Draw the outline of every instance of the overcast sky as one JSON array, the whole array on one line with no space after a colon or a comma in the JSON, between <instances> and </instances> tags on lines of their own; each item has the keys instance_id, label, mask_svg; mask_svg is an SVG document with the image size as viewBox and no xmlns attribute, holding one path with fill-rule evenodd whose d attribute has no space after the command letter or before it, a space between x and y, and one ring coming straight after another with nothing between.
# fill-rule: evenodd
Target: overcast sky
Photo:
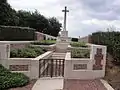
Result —
<instances>
[{"instance_id":1,"label":"overcast sky","mask_svg":"<svg viewBox=\"0 0 120 90\"><path fill-rule=\"evenodd\" d=\"M85 36L93 32L100 30L104 30L106 27L113 26L119 29L120 27L120 20L119 22L120 16L120 0L8 0L8 2L14 9L19 10L35 11L36 8L41 14L42 14L47 17L51 17L54 16L59 19L62 24L63 22L63 18L64 14L62 11L63 8L64 10L64 6L67 6L69 10L69 12L67 16L67 29L69 32L69 36L74 36L76 37L81 36Z\"/></svg>"}]
</instances>

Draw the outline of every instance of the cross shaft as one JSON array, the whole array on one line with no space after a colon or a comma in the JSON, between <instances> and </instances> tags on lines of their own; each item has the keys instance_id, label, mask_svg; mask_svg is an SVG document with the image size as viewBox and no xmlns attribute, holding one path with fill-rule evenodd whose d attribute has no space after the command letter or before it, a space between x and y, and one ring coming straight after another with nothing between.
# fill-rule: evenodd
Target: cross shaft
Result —
<instances>
[{"instance_id":1,"label":"cross shaft","mask_svg":"<svg viewBox=\"0 0 120 90\"><path fill-rule=\"evenodd\" d=\"M66 24L67 12L69 12L69 9L68 11L66 6L65 5L65 10L62 10L63 13L64 11L64 29L62 30L66 31Z\"/></svg>"}]
</instances>

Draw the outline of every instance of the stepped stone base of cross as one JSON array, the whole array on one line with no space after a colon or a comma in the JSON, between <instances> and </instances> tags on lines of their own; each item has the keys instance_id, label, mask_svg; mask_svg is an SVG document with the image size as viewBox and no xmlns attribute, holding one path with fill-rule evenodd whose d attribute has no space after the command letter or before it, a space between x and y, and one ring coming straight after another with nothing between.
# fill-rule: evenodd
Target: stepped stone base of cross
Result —
<instances>
[{"instance_id":1,"label":"stepped stone base of cross","mask_svg":"<svg viewBox=\"0 0 120 90\"><path fill-rule=\"evenodd\" d=\"M71 40L72 39L68 37L68 31L61 31L61 32L60 36L59 36L57 41L60 42L70 42Z\"/></svg>"}]
</instances>

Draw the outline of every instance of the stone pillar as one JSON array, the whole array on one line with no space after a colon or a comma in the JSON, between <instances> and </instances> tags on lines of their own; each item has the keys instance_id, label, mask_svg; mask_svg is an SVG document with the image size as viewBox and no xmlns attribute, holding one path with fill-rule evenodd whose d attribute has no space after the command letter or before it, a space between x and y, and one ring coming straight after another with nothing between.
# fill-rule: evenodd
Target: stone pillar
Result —
<instances>
[{"instance_id":1,"label":"stone pillar","mask_svg":"<svg viewBox=\"0 0 120 90\"><path fill-rule=\"evenodd\" d=\"M69 43L65 42L59 42L61 43L57 42L56 45L56 52L62 53L66 53L67 51L67 50Z\"/></svg>"},{"instance_id":2,"label":"stone pillar","mask_svg":"<svg viewBox=\"0 0 120 90\"><path fill-rule=\"evenodd\" d=\"M4 67L8 68L8 63L7 65L8 62L7 61L10 56L10 44L1 44L0 47L0 65L1 63Z\"/></svg>"},{"instance_id":3,"label":"stone pillar","mask_svg":"<svg viewBox=\"0 0 120 90\"><path fill-rule=\"evenodd\" d=\"M68 31L61 31L61 37L68 37Z\"/></svg>"},{"instance_id":4,"label":"stone pillar","mask_svg":"<svg viewBox=\"0 0 120 90\"><path fill-rule=\"evenodd\" d=\"M31 66L30 71L30 78L33 79L38 79L39 77L39 60L37 60L33 59L32 61L31 59L31 64L30 68Z\"/></svg>"}]
</instances>

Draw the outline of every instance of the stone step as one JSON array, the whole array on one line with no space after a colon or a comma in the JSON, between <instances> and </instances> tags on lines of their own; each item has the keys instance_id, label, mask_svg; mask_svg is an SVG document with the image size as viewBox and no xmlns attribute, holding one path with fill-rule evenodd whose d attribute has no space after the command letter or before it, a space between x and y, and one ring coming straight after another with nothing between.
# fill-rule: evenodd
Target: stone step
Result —
<instances>
[{"instance_id":1,"label":"stone step","mask_svg":"<svg viewBox=\"0 0 120 90\"><path fill-rule=\"evenodd\" d=\"M58 55L52 55L52 57L65 57L65 54L64 56Z\"/></svg>"},{"instance_id":2,"label":"stone step","mask_svg":"<svg viewBox=\"0 0 120 90\"><path fill-rule=\"evenodd\" d=\"M51 54L54 56L64 56L66 55L60 54Z\"/></svg>"},{"instance_id":3,"label":"stone step","mask_svg":"<svg viewBox=\"0 0 120 90\"><path fill-rule=\"evenodd\" d=\"M62 59L66 59L64 58L50 58L53 59L59 60Z\"/></svg>"},{"instance_id":4,"label":"stone step","mask_svg":"<svg viewBox=\"0 0 120 90\"><path fill-rule=\"evenodd\" d=\"M51 54L54 55L64 55L65 57L65 54Z\"/></svg>"},{"instance_id":5,"label":"stone step","mask_svg":"<svg viewBox=\"0 0 120 90\"><path fill-rule=\"evenodd\" d=\"M67 53L53 53L51 57L53 59L64 59L66 54Z\"/></svg>"},{"instance_id":6,"label":"stone step","mask_svg":"<svg viewBox=\"0 0 120 90\"><path fill-rule=\"evenodd\" d=\"M65 55L52 55L52 57L65 57Z\"/></svg>"},{"instance_id":7,"label":"stone step","mask_svg":"<svg viewBox=\"0 0 120 90\"><path fill-rule=\"evenodd\" d=\"M65 55L52 55L52 57L65 57Z\"/></svg>"},{"instance_id":8,"label":"stone step","mask_svg":"<svg viewBox=\"0 0 120 90\"><path fill-rule=\"evenodd\" d=\"M67 53L53 53L53 55L65 55Z\"/></svg>"}]
</instances>

